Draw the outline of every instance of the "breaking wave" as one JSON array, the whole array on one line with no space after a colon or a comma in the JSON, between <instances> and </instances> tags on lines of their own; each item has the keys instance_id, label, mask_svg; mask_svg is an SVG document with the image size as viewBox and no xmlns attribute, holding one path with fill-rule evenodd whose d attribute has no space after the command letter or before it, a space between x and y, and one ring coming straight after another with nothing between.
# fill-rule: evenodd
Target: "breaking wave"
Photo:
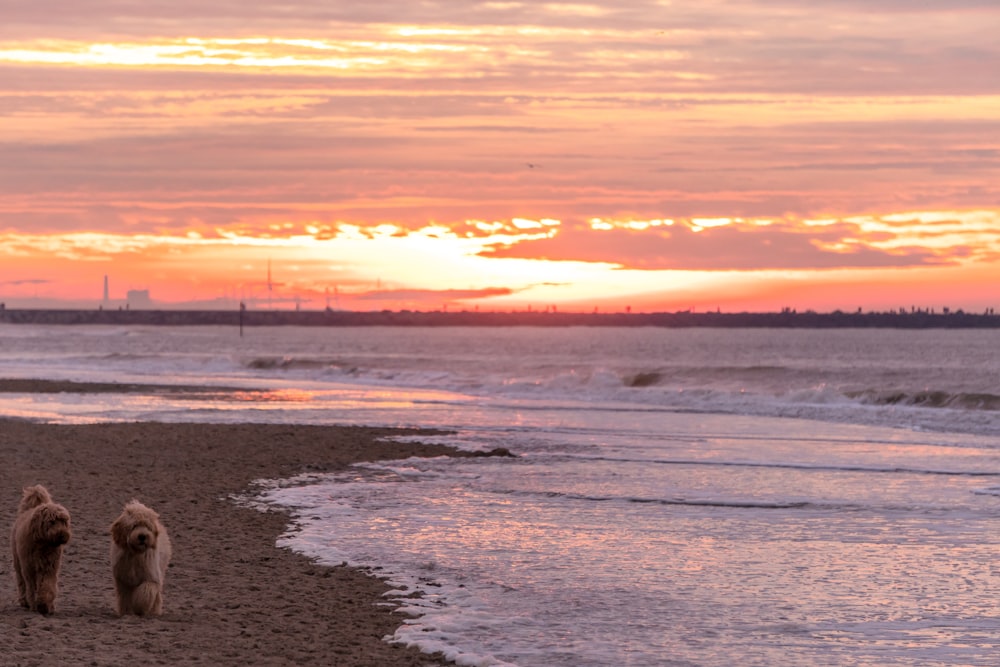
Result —
<instances>
[{"instance_id":1,"label":"breaking wave","mask_svg":"<svg viewBox=\"0 0 1000 667\"><path fill-rule=\"evenodd\" d=\"M265 356L252 358L243 361L243 366L248 369L261 371L274 370L296 370L333 369L343 371L355 370L345 362L335 359L309 358L299 358L291 356Z\"/></svg>"},{"instance_id":2,"label":"breaking wave","mask_svg":"<svg viewBox=\"0 0 1000 667\"><path fill-rule=\"evenodd\" d=\"M863 404L880 406L897 405L930 408L946 408L964 410L984 410L993 411L1000 410L1000 396L991 393L973 392L954 392L926 390L911 392L900 390L888 390L870 389L861 391L847 391L844 395Z\"/></svg>"}]
</instances>

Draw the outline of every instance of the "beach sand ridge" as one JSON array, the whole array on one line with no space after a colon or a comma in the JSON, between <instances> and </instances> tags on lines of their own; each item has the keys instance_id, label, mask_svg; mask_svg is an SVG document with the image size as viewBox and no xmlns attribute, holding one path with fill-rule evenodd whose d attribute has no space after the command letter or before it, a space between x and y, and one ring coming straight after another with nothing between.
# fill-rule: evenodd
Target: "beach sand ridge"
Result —
<instances>
[{"instance_id":1,"label":"beach sand ridge","mask_svg":"<svg viewBox=\"0 0 1000 667\"><path fill-rule=\"evenodd\" d=\"M321 426L128 423L65 425L0 420L0 525L9 531L23 486L41 483L71 512L74 536L65 553L56 613L48 617L19 608L9 554L0 560L0 640L4 665L267 665L422 666L447 664L439 657L384 642L406 618L384 599L387 583L358 568L321 566L274 543L288 527L289 515L277 510L266 512L237 505L230 498L246 492L254 480L282 478L301 473L341 469L354 462L457 453L445 446L381 440L382 436L414 433L400 430ZM156 510L171 534L175 550L164 588L164 614L157 618L117 617L113 610L109 526L126 502L135 497Z\"/></svg>"}]
</instances>

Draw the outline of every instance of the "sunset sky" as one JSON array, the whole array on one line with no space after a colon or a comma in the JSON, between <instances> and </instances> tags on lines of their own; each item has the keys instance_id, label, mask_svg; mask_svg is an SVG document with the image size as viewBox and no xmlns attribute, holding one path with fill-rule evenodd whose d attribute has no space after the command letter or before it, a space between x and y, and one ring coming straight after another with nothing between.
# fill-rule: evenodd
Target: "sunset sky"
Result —
<instances>
[{"instance_id":1,"label":"sunset sky","mask_svg":"<svg viewBox=\"0 0 1000 667\"><path fill-rule=\"evenodd\" d=\"M157 307L228 307L242 299L255 308L436 309L614 311L834 309L959 308L977 311L1000 304L1000 4L993 0L611 0L560 3L392 0L368 3L284 1L40 0L0 3L0 300L8 307L98 307L107 275L111 305L123 304L128 290L147 290Z\"/></svg>"}]
</instances>

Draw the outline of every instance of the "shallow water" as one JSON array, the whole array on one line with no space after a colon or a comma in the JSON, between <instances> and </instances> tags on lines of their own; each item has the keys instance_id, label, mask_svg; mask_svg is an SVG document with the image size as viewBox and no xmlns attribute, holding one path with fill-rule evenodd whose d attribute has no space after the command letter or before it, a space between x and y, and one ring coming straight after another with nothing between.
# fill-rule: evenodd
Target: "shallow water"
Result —
<instances>
[{"instance_id":1,"label":"shallow water","mask_svg":"<svg viewBox=\"0 0 1000 667\"><path fill-rule=\"evenodd\" d=\"M568 665L757 664L761 665L926 664L991 664L1000 628L994 572L1000 467L994 443L966 438L960 447L873 428L827 426L818 438L811 422L775 419L661 414L657 432L533 434L520 440L521 459L439 460L370 465L305 486L270 490L267 500L299 508L299 527L284 543L332 564L343 562L386 567L401 585L422 588L430 597L411 604L427 614L398 632L396 639L469 659L469 664ZM631 439L644 443L635 457L628 454ZM748 429L775 435L743 440ZM480 432L474 436L491 442L510 441Z\"/></svg>"},{"instance_id":2,"label":"shallow water","mask_svg":"<svg viewBox=\"0 0 1000 667\"><path fill-rule=\"evenodd\" d=\"M1000 396L999 334L991 331L810 331L526 329L251 329L243 340L225 328L0 327L0 376L238 386L246 391L212 394L0 394L0 413L53 421L131 420L316 423L434 426L456 431L441 441L471 449L510 448L518 458L436 459L372 464L330 477L262 482L262 500L296 507L297 523L281 543L325 561L377 567L399 585L425 594L402 602L422 614L391 639L443 651L463 664L570 665L994 665L1000 626L994 565L1000 514L1000 416L992 397Z\"/></svg>"}]
</instances>

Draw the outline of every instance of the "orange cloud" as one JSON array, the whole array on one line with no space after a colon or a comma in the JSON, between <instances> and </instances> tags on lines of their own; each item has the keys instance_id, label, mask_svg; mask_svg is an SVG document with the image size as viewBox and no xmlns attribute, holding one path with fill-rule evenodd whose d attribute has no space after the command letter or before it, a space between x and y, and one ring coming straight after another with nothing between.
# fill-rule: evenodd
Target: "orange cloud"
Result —
<instances>
[{"instance_id":1,"label":"orange cloud","mask_svg":"<svg viewBox=\"0 0 1000 667\"><path fill-rule=\"evenodd\" d=\"M637 294L666 304L689 300L700 290L764 293L772 286L827 285L833 272L893 272L915 281L991 267L997 261L1000 169L996 26L1000 8L980 0L944 4L853 0L710 3L696 2L477 3L388 1L368 3L168 3L14 3L0 25L0 150L0 281L19 298L88 294L107 271L122 285L150 286L157 298L174 301L257 295L267 259L282 267L282 297L322 304L332 288L345 304L352 295L397 293L524 306L531 299L568 303Z\"/></svg>"},{"instance_id":2,"label":"orange cloud","mask_svg":"<svg viewBox=\"0 0 1000 667\"><path fill-rule=\"evenodd\" d=\"M1000 231L970 230L948 236L936 234L934 243L917 243L924 235L919 219L897 229L890 223L876 224L878 220L812 222L799 220L694 220L681 221L631 221L621 222L593 221L588 225L578 223L559 227L558 232L543 238L521 239L488 245L483 252L485 257L506 258L544 258L551 261L597 261L640 270L714 270L827 269L857 267L917 266L955 263L987 249L992 257L1000 247ZM954 219L950 226L957 227L960 223ZM995 215L988 215L995 222L1000 222Z\"/></svg>"}]
</instances>

